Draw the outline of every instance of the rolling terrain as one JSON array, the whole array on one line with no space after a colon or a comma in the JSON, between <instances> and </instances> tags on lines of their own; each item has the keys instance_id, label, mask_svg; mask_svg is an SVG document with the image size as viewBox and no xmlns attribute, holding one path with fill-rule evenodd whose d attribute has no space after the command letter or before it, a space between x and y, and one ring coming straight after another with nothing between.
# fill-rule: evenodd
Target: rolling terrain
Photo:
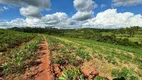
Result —
<instances>
[{"instance_id":1,"label":"rolling terrain","mask_svg":"<svg viewBox=\"0 0 142 80\"><path fill-rule=\"evenodd\" d=\"M52 29L51 32L47 31L45 31L46 33L37 32L37 31L33 32L29 31L31 33L26 33L27 31L25 30L29 30L31 29L26 29L21 32L20 30L16 31L10 30L0 30L0 38L1 36L0 45L0 77L5 79L6 80L42 80L46 78L48 78L48 80L54 79L61 80L85 80L83 79L92 80L141 80L142 78L142 73L141 75L142 69L142 58L141 51L142 53L141 40L141 28L132 35L127 32L123 34L112 30L103 31L97 30L90 30L86 29L76 30L72 30L66 31L62 30L60 31ZM98 36L101 34L101 37ZM115 37L112 35L115 34ZM41 75L45 75L46 76L41 76ZM93 36L91 35L93 32ZM128 38L127 40L125 39Z\"/></svg>"}]
</instances>

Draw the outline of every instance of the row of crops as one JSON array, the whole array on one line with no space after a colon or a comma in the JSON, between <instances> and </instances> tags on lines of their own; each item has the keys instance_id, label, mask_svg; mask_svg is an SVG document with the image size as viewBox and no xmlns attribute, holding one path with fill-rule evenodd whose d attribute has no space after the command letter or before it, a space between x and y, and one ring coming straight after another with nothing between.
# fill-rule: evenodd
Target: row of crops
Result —
<instances>
[{"instance_id":1,"label":"row of crops","mask_svg":"<svg viewBox=\"0 0 142 80\"><path fill-rule=\"evenodd\" d=\"M35 37L35 34L31 34L20 32L13 31L9 30L0 29L0 52L3 52L8 50L9 49L14 48L14 47L19 45L23 42L26 42L30 40Z\"/></svg>"},{"instance_id":2,"label":"row of crops","mask_svg":"<svg viewBox=\"0 0 142 80\"><path fill-rule=\"evenodd\" d=\"M54 64L59 65L60 70L62 74L59 73L55 71L55 76L57 80L86 80L90 79L95 80L104 80L107 78L105 77L99 76L98 73L94 73L90 76L88 75L84 75L86 74L88 73L86 73L84 74L82 70L84 68L90 70L91 73L92 70L88 68L90 68L90 65L83 64L86 62L92 61L90 60L93 59L93 58L89 52L85 51L85 47L83 46L78 45L80 44L76 44L68 42L67 42L60 40L59 39L55 37L47 36L47 40L51 51L51 55L52 59L51 59L53 66ZM94 70L96 69L92 69Z\"/></svg>"},{"instance_id":3,"label":"row of crops","mask_svg":"<svg viewBox=\"0 0 142 80\"><path fill-rule=\"evenodd\" d=\"M94 80L107 80L107 78L111 79L126 80L141 80L142 75L141 74L142 69L141 64L142 66L141 59L141 55L139 55L141 51L140 49L136 49L129 47L124 47L127 49L123 49L123 46L115 46L110 44L100 43L94 41L81 39L69 38L64 38L52 36L47 36L47 40L49 44L51 50L52 56L51 54L53 64L58 64L60 67L61 65L60 70L63 73L60 75L57 73L56 75L59 80L81 80L88 79L88 77L84 76L84 74L82 71L82 67L90 68L92 68L99 72L99 75L92 76L95 77L90 79Z\"/></svg>"},{"instance_id":4,"label":"row of crops","mask_svg":"<svg viewBox=\"0 0 142 80\"><path fill-rule=\"evenodd\" d=\"M89 80L87 79L96 80L105 80L109 79L124 80L141 80L142 76L141 71L142 73L142 58L141 54L142 50L140 48L136 48L117 45L106 43L97 42L92 40L81 39L73 38L69 38L53 36L45 35L42 36L38 34L32 34L7 30L0 30L0 77L2 77L7 80L23 80L25 76L24 75L26 71L30 72L27 76L31 78L35 75L30 74L34 71L33 70L29 71L33 65L39 64L41 64L36 62L37 59L40 59L40 55L36 53L39 47L38 44L42 41L42 37L45 36L49 45L51 54L51 59L53 66L55 76L57 80ZM13 48L11 49L9 51L9 48ZM19 46L20 47L15 47L15 46Z\"/></svg>"},{"instance_id":5,"label":"row of crops","mask_svg":"<svg viewBox=\"0 0 142 80\"><path fill-rule=\"evenodd\" d=\"M0 67L2 70L1 77L2 77L7 80L23 80L24 78L25 71L29 68L34 65L36 65L35 59L36 61L39 58L37 52L36 54L37 50L38 46L37 46L40 42L42 38L43 37L37 37L33 39L32 42L28 43L24 43L23 42L22 47L13 49L7 52L5 52L1 54L0 55L1 57L2 55L2 60L0 61L1 63ZM27 75L30 76L30 75L31 74Z\"/></svg>"},{"instance_id":6,"label":"row of crops","mask_svg":"<svg viewBox=\"0 0 142 80\"><path fill-rule=\"evenodd\" d=\"M15 47L13 49L5 51L6 52L0 52L0 77L4 78L6 80L23 80L25 76L24 77L25 71L29 70L30 67L34 65L36 65L35 59L36 61L39 58L37 53L36 53L38 48L38 44L41 42L42 38L42 36L38 35L34 34L30 34L17 32L11 31L7 31L1 30L3 31L0 31L2 36L4 37L0 40L1 41L5 41L0 43L1 48L0 49L3 50L3 45L7 44L8 45L14 44L14 46L16 46L17 42L16 41L19 41L20 41L21 45L20 47ZM6 46L6 48L8 47L10 46ZM8 36L3 36L5 35L6 35ZM30 75L31 74L27 75L30 76ZM36 35L36 37L34 36ZM15 41L13 40L17 40ZM10 40L7 40L8 39Z\"/></svg>"}]
</instances>

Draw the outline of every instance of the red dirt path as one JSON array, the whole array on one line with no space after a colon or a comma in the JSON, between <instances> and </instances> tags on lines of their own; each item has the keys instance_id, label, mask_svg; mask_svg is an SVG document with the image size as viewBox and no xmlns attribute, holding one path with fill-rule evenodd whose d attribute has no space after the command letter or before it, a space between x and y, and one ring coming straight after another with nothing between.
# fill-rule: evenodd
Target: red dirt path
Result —
<instances>
[{"instance_id":1,"label":"red dirt path","mask_svg":"<svg viewBox=\"0 0 142 80\"><path fill-rule=\"evenodd\" d=\"M42 45L41 46L41 51L40 52L44 54L41 58L41 60L40 58L41 64L39 65L39 69L38 70L40 73L36 75L35 80L56 80L54 78L53 71L51 63L50 55L50 51L45 37L43 37L44 40Z\"/></svg>"}]
</instances>

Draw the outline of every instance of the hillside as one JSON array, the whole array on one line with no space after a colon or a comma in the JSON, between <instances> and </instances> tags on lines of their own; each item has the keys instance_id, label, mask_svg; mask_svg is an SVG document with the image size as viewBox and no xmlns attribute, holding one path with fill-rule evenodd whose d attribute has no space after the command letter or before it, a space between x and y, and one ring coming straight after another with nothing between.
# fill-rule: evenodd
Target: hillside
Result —
<instances>
[{"instance_id":1,"label":"hillside","mask_svg":"<svg viewBox=\"0 0 142 80\"><path fill-rule=\"evenodd\" d=\"M22 28L14 28L10 30L0 30L0 38L1 36L0 45L0 77L1 77L7 80L36 80L43 79L50 75L55 79L62 80L85 80L83 79L100 80L141 80L142 78L142 54L141 56L142 48L142 42L141 38L142 30L141 28L132 28L136 31L129 32L130 28L128 29L123 29L125 33L121 33L121 30L117 29L113 30L89 29L65 30L49 29L37 29L30 28L32 29L26 28L28 29ZM47 69L47 64L49 66ZM44 75L46 76L39 76Z\"/></svg>"}]
</instances>

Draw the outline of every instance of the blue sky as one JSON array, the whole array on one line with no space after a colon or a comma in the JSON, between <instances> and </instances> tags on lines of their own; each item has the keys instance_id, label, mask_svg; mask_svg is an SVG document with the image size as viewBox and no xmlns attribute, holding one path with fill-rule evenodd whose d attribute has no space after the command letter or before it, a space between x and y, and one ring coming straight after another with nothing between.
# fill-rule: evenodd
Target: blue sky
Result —
<instances>
[{"instance_id":1,"label":"blue sky","mask_svg":"<svg viewBox=\"0 0 142 80\"><path fill-rule=\"evenodd\" d=\"M80 0L83 6L97 5L97 7L93 8L92 9L88 11L87 9L82 11L77 6L79 4L79 0L47 0L45 4L46 5L50 5L50 7L47 7L41 5L37 6L36 6L33 4L34 2L34 0L33 0L30 1L33 1L33 3L26 1L22 1L28 5L25 5L24 6L20 4L20 5L15 2L13 1L15 0L11 0L11 2L7 0L0 0L0 22L4 22L5 21L9 22L18 18L21 19L25 20L28 19L33 19L35 20L35 14L39 16L38 17L41 16L43 17L47 15L52 15L52 17L55 13L62 12L60 15L63 13L65 13L66 16L67 14L67 18L73 22L77 23L83 23L96 17L99 13L104 12L105 15L105 10L107 13L107 9L108 10L117 14L118 13L123 13L128 12L133 14L133 17L137 16L135 15L140 15L141 18L142 12L142 0L133 0L133 3L131 2L132 0L123 0L125 1L119 0L88 0L88 3L86 4L82 2L87 0ZM23 11L27 10L27 7L29 6L33 6L37 8L38 8L38 10L34 11L38 13L34 13L34 18L33 16L31 17L32 14L31 13L29 9L29 14L24 13ZM83 15L80 17L84 17L85 16L87 18L79 18L78 14L79 15ZM37 2L41 0L36 0ZM49 10L47 10L47 8L51 9ZM23 9L22 11L21 9L22 7ZM42 10L41 8L38 7L42 7ZM92 23L95 24L96 22ZM121 4L118 3L122 3L123 4ZM38 11L39 9L41 11ZM119 5L118 5L116 4L120 4ZM88 23L90 26L89 22ZM42 0L44 1L46 0ZM76 2L76 6L75 5ZM37 16L36 18L37 20ZM86 22L85 24L87 24ZM77 24L79 25L81 24ZM93 26L92 24L91 26ZM104 24L103 26L105 26ZM110 25L109 26L110 28Z\"/></svg>"}]
</instances>

